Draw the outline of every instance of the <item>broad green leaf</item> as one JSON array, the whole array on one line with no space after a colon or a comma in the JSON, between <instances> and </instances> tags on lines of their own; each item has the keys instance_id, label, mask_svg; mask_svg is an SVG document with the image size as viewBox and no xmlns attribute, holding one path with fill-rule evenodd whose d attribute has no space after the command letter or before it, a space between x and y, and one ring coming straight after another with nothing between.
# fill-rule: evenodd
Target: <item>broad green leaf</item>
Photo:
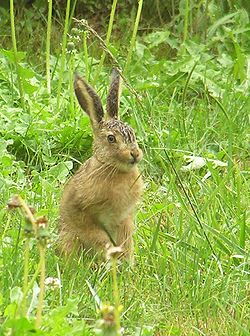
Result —
<instances>
[{"instance_id":1,"label":"broad green leaf","mask_svg":"<svg viewBox=\"0 0 250 336\"><path fill-rule=\"evenodd\" d=\"M12 288L10 291L10 299L12 303L16 303L19 304L21 301L23 297L23 293L21 289L22 288L15 286L17 287Z\"/></svg>"},{"instance_id":2,"label":"broad green leaf","mask_svg":"<svg viewBox=\"0 0 250 336\"><path fill-rule=\"evenodd\" d=\"M0 56L1 54L4 55L10 62L14 63L15 61L14 52L12 50L8 50L0 49ZM19 62L25 58L26 56L26 52L24 52L18 51L17 54L17 62Z\"/></svg>"},{"instance_id":3,"label":"broad green leaf","mask_svg":"<svg viewBox=\"0 0 250 336\"><path fill-rule=\"evenodd\" d=\"M64 161L66 162L61 162L55 166L49 169L49 173L55 177L59 182L63 183L65 182L68 175L70 171L73 167L73 162L71 161Z\"/></svg>"}]
</instances>

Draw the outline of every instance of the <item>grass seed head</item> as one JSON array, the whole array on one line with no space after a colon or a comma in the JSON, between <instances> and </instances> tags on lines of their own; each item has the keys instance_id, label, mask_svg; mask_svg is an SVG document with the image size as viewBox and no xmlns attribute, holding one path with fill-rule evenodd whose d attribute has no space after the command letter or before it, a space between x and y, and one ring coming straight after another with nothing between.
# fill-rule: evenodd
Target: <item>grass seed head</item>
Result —
<instances>
[{"instance_id":1,"label":"grass seed head","mask_svg":"<svg viewBox=\"0 0 250 336\"><path fill-rule=\"evenodd\" d=\"M16 196L13 196L13 198L9 200L8 204L7 202L7 208L8 210L12 210L18 208L22 207L21 206L20 202L19 197L18 195L14 195Z\"/></svg>"}]
</instances>

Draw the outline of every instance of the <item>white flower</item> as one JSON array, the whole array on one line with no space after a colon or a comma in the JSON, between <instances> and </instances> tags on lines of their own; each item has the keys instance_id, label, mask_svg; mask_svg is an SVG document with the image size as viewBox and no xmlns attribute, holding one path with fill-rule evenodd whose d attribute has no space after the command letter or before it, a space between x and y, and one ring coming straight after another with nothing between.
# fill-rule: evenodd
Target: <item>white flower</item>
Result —
<instances>
[{"instance_id":1,"label":"white flower","mask_svg":"<svg viewBox=\"0 0 250 336\"><path fill-rule=\"evenodd\" d=\"M45 285L49 287L53 290L59 288L63 287L62 286L60 280L61 279L50 277L49 277L45 279Z\"/></svg>"}]
</instances>

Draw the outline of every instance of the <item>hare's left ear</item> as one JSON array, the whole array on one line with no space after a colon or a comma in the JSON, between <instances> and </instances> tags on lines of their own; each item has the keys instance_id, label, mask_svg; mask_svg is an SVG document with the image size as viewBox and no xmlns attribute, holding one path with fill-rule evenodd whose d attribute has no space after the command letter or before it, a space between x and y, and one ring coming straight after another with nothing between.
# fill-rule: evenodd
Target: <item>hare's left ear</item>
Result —
<instances>
[{"instance_id":1,"label":"hare's left ear","mask_svg":"<svg viewBox=\"0 0 250 336\"><path fill-rule=\"evenodd\" d=\"M99 97L93 88L87 83L85 79L81 78L78 74L75 74L74 87L75 93L79 103L82 108L89 116L93 126L94 126L102 121L104 116L104 113L101 101Z\"/></svg>"},{"instance_id":2,"label":"hare's left ear","mask_svg":"<svg viewBox=\"0 0 250 336\"><path fill-rule=\"evenodd\" d=\"M119 72L117 68L113 68L111 76L111 81L107 98L107 111L108 117L117 119L118 117L118 113L120 100L121 90L122 79Z\"/></svg>"}]
</instances>

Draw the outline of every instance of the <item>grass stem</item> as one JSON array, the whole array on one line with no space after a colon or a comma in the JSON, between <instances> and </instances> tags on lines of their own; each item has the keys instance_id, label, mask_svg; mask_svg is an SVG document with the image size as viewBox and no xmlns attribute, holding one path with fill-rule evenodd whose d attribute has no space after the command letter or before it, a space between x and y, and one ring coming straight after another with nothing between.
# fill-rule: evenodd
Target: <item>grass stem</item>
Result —
<instances>
[{"instance_id":1,"label":"grass stem","mask_svg":"<svg viewBox=\"0 0 250 336\"><path fill-rule=\"evenodd\" d=\"M24 292L23 293L23 299L21 305L22 307L23 305L23 301L26 300L27 295L29 291L33 288L35 282L40 272L41 266L41 262L42 264L41 260L40 260L37 266L37 268L30 281L27 285L27 286Z\"/></svg>"},{"instance_id":2,"label":"grass stem","mask_svg":"<svg viewBox=\"0 0 250 336\"><path fill-rule=\"evenodd\" d=\"M39 328L41 324L42 318L43 303L44 299L45 289L45 277L46 271L45 252L45 246L41 246L43 245L41 243L39 247L40 257L40 290L38 300L38 304L36 316L36 320L35 324L36 328Z\"/></svg>"},{"instance_id":3,"label":"grass stem","mask_svg":"<svg viewBox=\"0 0 250 336\"><path fill-rule=\"evenodd\" d=\"M48 0L48 13L47 26L46 45L46 72L47 90L49 95L51 92L51 88L50 69L50 47L51 33L52 15L52 4L53 0Z\"/></svg>"},{"instance_id":4,"label":"grass stem","mask_svg":"<svg viewBox=\"0 0 250 336\"><path fill-rule=\"evenodd\" d=\"M66 51L67 37L68 30L69 26L70 6L70 0L67 0L66 12L64 26L63 37L62 44L61 57L61 61L59 75L57 91L57 95L56 112L57 113L59 112L60 104L61 90L62 88L63 74L65 70Z\"/></svg>"},{"instance_id":5,"label":"grass stem","mask_svg":"<svg viewBox=\"0 0 250 336\"><path fill-rule=\"evenodd\" d=\"M15 26L14 9L14 0L10 0L10 12L11 28L12 46L13 46L14 58L16 69L18 85L21 102L21 105L24 111L26 110L24 98L24 94L22 82L20 73L19 68L17 51L17 47L15 30Z\"/></svg>"},{"instance_id":6,"label":"grass stem","mask_svg":"<svg viewBox=\"0 0 250 336\"><path fill-rule=\"evenodd\" d=\"M114 314L116 327L117 335L120 335L120 331L121 327L120 322L120 305L119 292L117 274L117 257L113 256L115 257L112 257L112 273L113 287L114 303L115 307Z\"/></svg>"},{"instance_id":7,"label":"grass stem","mask_svg":"<svg viewBox=\"0 0 250 336\"><path fill-rule=\"evenodd\" d=\"M72 118L73 120L75 115L74 110L75 112L74 105L74 88L73 84L74 78L73 80L74 74L73 76L74 70L74 57L71 53L69 56L69 85L70 91L69 89L70 95L70 112L72 116Z\"/></svg>"},{"instance_id":8,"label":"grass stem","mask_svg":"<svg viewBox=\"0 0 250 336\"><path fill-rule=\"evenodd\" d=\"M187 39L188 35L188 29L189 13L189 0L185 0L185 5L184 20L184 24L183 39L183 43L185 43Z\"/></svg>"},{"instance_id":9,"label":"grass stem","mask_svg":"<svg viewBox=\"0 0 250 336\"><path fill-rule=\"evenodd\" d=\"M85 68L85 76L88 81L89 79L89 59L88 61L89 57L88 53L87 38L88 33L89 32L85 31L83 33L83 50L84 54Z\"/></svg>"},{"instance_id":10,"label":"grass stem","mask_svg":"<svg viewBox=\"0 0 250 336\"><path fill-rule=\"evenodd\" d=\"M117 2L117 0L113 0L110 17L107 34L106 38L105 43L108 49L110 39L113 26L114 18ZM104 50L103 50L100 62L99 63L96 74L94 79L94 83L96 80L99 76L102 69L106 54Z\"/></svg>"},{"instance_id":11,"label":"grass stem","mask_svg":"<svg viewBox=\"0 0 250 336\"><path fill-rule=\"evenodd\" d=\"M30 247L29 249L30 239L28 238L25 239L24 256L24 267L23 284L22 292L27 294L28 282L29 269L29 265ZM23 317L26 313L26 307L27 295L24 295L23 297L21 309Z\"/></svg>"},{"instance_id":12,"label":"grass stem","mask_svg":"<svg viewBox=\"0 0 250 336\"><path fill-rule=\"evenodd\" d=\"M130 43L130 47L128 53L127 59L124 70L124 71L125 76L127 72L130 64L131 62L133 52L135 47L136 39L139 23L140 20L143 3L143 0L138 0L138 6L136 18L134 27L131 40Z\"/></svg>"}]
</instances>

